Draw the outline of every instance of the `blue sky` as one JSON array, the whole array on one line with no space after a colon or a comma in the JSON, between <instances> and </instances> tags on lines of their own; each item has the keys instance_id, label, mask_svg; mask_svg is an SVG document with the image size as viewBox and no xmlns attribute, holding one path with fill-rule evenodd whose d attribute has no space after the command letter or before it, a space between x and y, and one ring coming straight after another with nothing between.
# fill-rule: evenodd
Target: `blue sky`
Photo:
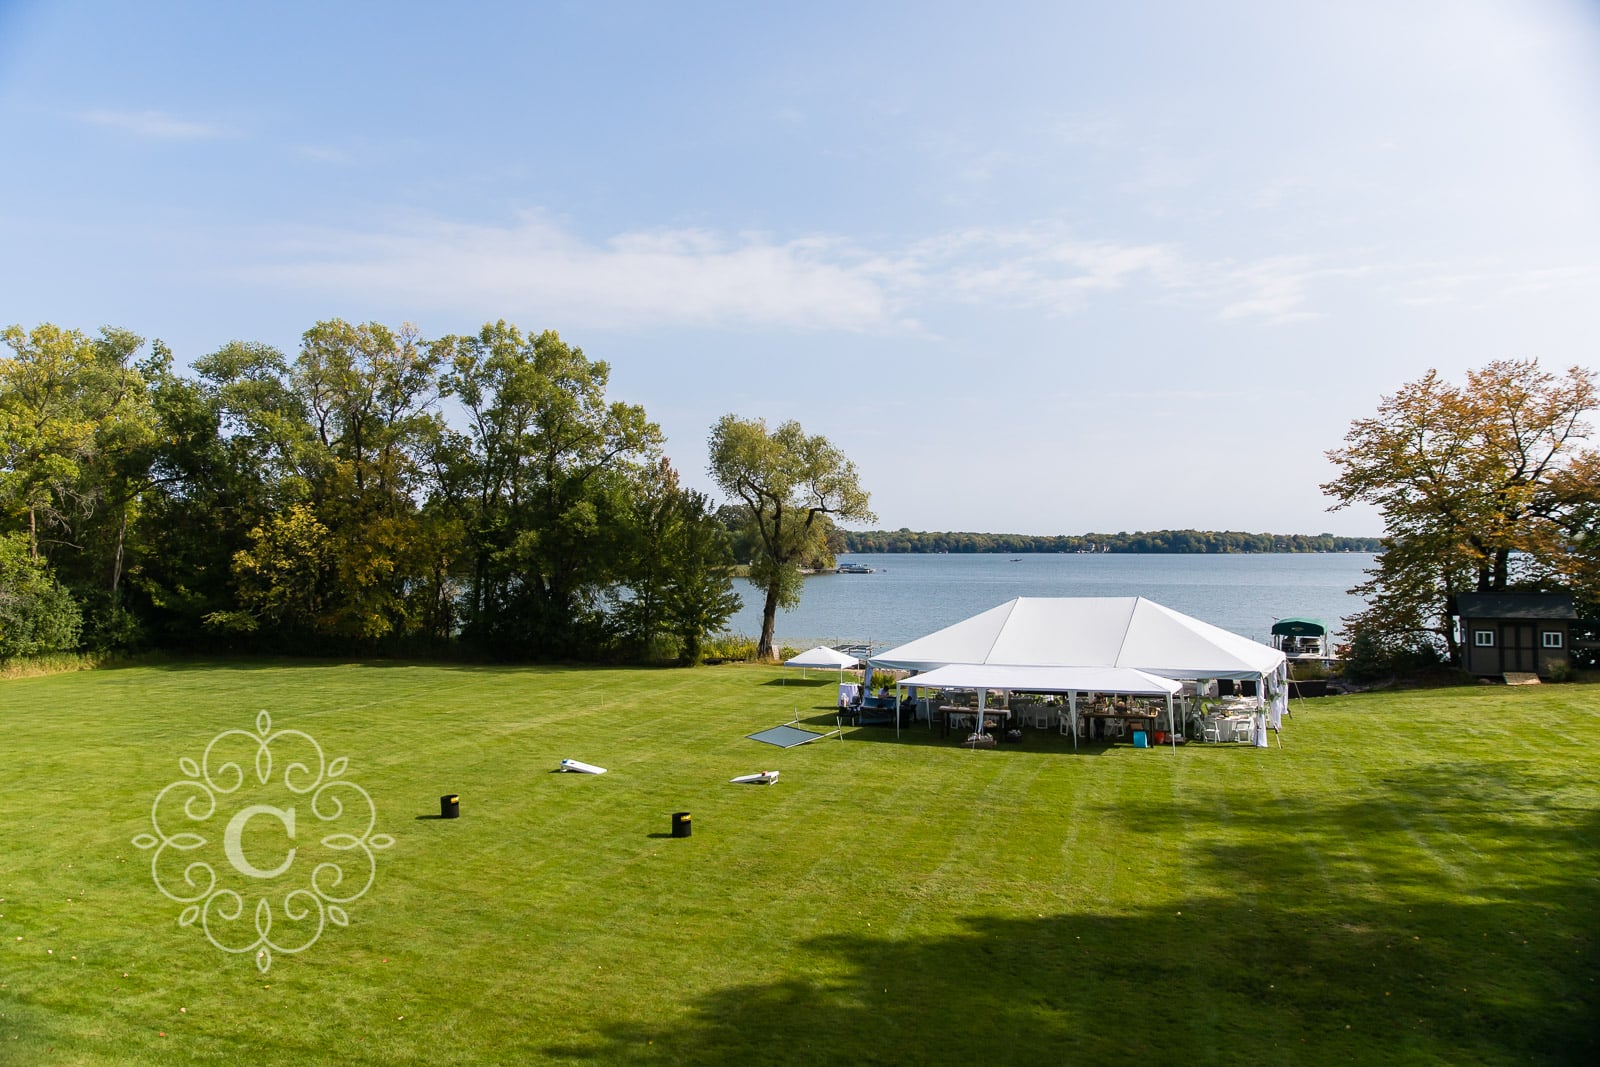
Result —
<instances>
[{"instance_id":1,"label":"blue sky","mask_svg":"<svg viewBox=\"0 0 1600 1067\"><path fill-rule=\"evenodd\" d=\"M1325 513L1326 451L1387 392L1434 366L1453 378L1496 357L1595 367L1600 321L1600 5L1550 0L1282 3L741 4L104 4L0 2L0 323L127 326L193 360L238 337L295 351L300 333L321 318L415 324L428 336L470 331L495 318L561 334L613 366L612 397L645 405L687 481L705 488L706 434L721 414L798 420L855 459L884 526L1051 533L1187 527L1365 534L1380 530L1373 512Z\"/></svg>"}]
</instances>

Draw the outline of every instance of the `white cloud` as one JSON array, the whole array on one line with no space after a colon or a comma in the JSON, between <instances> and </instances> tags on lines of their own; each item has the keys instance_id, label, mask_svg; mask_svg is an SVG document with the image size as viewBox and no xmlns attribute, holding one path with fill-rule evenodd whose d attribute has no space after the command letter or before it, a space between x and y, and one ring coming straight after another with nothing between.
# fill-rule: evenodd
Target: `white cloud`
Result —
<instances>
[{"instance_id":1,"label":"white cloud","mask_svg":"<svg viewBox=\"0 0 1600 1067\"><path fill-rule=\"evenodd\" d=\"M1266 260L1231 272L1224 276L1224 289L1239 293L1219 310L1218 317L1223 321L1256 319L1269 323L1283 323L1319 317L1317 313L1306 309L1308 285L1316 274L1302 257L1281 257Z\"/></svg>"},{"instance_id":2,"label":"white cloud","mask_svg":"<svg viewBox=\"0 0 1600 1067\"><path fill-rule=\"evenodd\" d=\"M1224 323L1278 325L1323 318L1336 283L1369 277L1380 279L1371 294L1402 304L1446 302L1470 289L1482 300L1515 290L1593 284L1594 269L1551 266L1519 272L1484 273L1477 263L1340 262L1332 256L1276 255L1250 260L1201 260L1173 244L1084 240L1056 225L957 229L896 248L870 249L840 237L819 234L781 241L757 232L732 235L692 228L640 230L589 241L543 216L529 215L503 226L416 219L373 231L311 230L278 245L274 259L242 270L251 281L476 314L550 317L577 325L639 329L663 324L736 329L776 327L791 331L878 334L928 333L923 321L951 305L1070 316L1095 301L1118 299L1189 306Z\"/></svg>"},{"instance_id":3,"label":"white cloud","mask_svg":"<svg viewBox=\"0 0 1600 1067\"><path fill-rule=\"evenodd\" d=\"M77 120L90 124L112 128L140 137L168 140L193 140L212 139L226 136L226 131L215 126L183 119L158 110L124 111L104 109L94 109L77 112Z\"/></svg>"},{"instance_id":4,"label":"white cloud","mask_svg":"<svg viewBox=\"0 0 1600 1067\"><path fill-rule=\"evenodd\" d=\"M963 302L1005 307L1033 307L1055 314L1068 314L1081 308L1092 295L1124 289L1143 281L1160 288L1178 283L1184 272L1178 251L1165 245L1085 241L1043 231L1015 230L971 230L921 243L913 251L925 274L923 288Z\"/></svg>"},{"instance_id":5,"label":"white cloud","mask_svg":"<svg viewBox=\"0 0 1600 1067\"><path fill-rule=\"evenodd\" d=\"M898 250L875 252L826 234L778 242L760 233L728 237L697 228L621 233L601 242L586 241L541 217L530 216L504 227L417 220L380 232L310 231L282 250L277 262L247 269L250 278L288 286L370 294L477 312L528 314L558 311L566 322L636 327L664 323L721 327L778 326L789 329L873 333L923 332L914 309L948 303L1072 313L1092 297L1145 282L1161 287L1179 283L1185 273L1178 252L1165 246L1077 240L1048 229L973 229L941 235Z\"/></svg>"},{"instance_id":6,"label":"white cloud","mask_svg":"<svg viewBox=\"0 0 1600 1067\"><path fill-rule=\"evenodd\" d=\"M1397 303L1415 307L1446 306L1474 307L1497 301L1549 294L1584 294L1600 287L1600 267L1590 263L1576 263L1518 266L1488 259L1472 259L1453 262L1422 262L1395 269L1395 280L1384 289Z\"/></svg>"},{"instance_id":7,"label":"white cloud","mask_svg":"<svg viewBox=\"0 0 1600 1067\"><path fill-rule=\"evenodd\" d=\"M700 230L645 231L618 235L601 244L587 242L539 218L526 218L508 228L424 221L381 233L322 232L305 234L278 264L249 269L250 277L285 285L374 294L430 305L506 314L546 313L559 308L563 318L577 323L632 327L661 323L732 326L775 325L792 329L873 332L910 328L888 290L873 275L874 269L837 242L818 238L777 243L757 234L731 240Z\"/></svg>"}]
</instances>

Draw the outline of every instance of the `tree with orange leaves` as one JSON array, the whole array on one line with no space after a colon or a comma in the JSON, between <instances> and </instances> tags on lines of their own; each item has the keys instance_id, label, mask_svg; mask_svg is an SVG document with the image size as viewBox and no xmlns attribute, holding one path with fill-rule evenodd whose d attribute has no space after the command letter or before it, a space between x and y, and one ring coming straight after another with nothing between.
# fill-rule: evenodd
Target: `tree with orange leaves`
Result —
<instances>
[{"instance_id":1,"label":"tree with orange leaves","mask_svg":"<svg viewBox=\"0 0 1600 1067\"><path fill-rule=\"evenodd\" d=\"M1453 661L1460 661L1447 598L1456 591L1568 589L1592 605L1600 600L1600 550L1594 525L1600 514L1600 456L1588 445L1591 429L1586 417L1600 402L1594 372L1575 366L1559 376L1541 369L1536 360L1504 360L1468 373L1465 386L1453 385L1433 371L1381 400L1376 416L1354 421L1342 447L1326 453L1341 474L1321 488L1336 500L1332 511L1360 502L1379 506L1385 521L1384 548L1368 580L1351 591L1368 599L1368 608L1352 622L1354 631L1391 648L1441 643Z\"/></svg>"}]
</instances>

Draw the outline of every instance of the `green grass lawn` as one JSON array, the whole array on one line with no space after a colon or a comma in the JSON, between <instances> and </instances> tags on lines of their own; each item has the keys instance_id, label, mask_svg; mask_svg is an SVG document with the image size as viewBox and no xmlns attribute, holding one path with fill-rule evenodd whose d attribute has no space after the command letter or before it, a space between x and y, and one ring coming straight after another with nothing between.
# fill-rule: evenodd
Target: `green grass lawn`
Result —
<instances>
[{"instance_id":1,"label":"green grass lawn","mask_svg":"<svg viewBox=\"0 0 1600 1067\"><path fill-rule=\"evenodd\" d=\"M1600 1011L1600 686L1479 687L1344 697L1296 705L1279 748L1071 749L1070 740L1031 731L1023 745L971 752L916 727L901 738L875 727L783 752L743 736L799 715L831 718L832 683L779 685L780 670L740 665L677 671L226 663L132 667L0 683L0 1063L726 1063L1453 1063L1596 1062ZM223 729L252 730L263 708L275 727L308 732L374 800L378 832L393 835L370 890L303 952L276 954L268 971L213 946L152 883L150 853L135 847L157 794ZM241 841L250 858L282 855L283 829L258 818ZM563 756L609 767L603 777L551 773ZM771 787L728 785L734 774L781 769ZM670 838L670 813L691 810L693 837ZM302 809L295 843L311 851L317 825ZM433 819L448 792L461 794L460 820Z\"/></svg>"}]
</instances>

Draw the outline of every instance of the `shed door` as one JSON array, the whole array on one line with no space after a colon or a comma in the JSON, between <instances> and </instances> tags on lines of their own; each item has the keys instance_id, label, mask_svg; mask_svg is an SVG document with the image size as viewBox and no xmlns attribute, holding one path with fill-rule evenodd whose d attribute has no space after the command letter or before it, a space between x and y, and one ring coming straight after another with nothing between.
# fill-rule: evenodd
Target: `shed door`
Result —
<instances>
[{"instance_id":1,"label":"shed door","mask_svg":"<svg viewBox=\"0 0 1600 1067\"><path fill-rule=\"evenodd\" d=\"M1537 671L1537 629L1535 625L1523 623L1502 623L1500 629L1501 667L1502 673L1511 672L1533 673Z\"/></svg>"}]
</instances>

